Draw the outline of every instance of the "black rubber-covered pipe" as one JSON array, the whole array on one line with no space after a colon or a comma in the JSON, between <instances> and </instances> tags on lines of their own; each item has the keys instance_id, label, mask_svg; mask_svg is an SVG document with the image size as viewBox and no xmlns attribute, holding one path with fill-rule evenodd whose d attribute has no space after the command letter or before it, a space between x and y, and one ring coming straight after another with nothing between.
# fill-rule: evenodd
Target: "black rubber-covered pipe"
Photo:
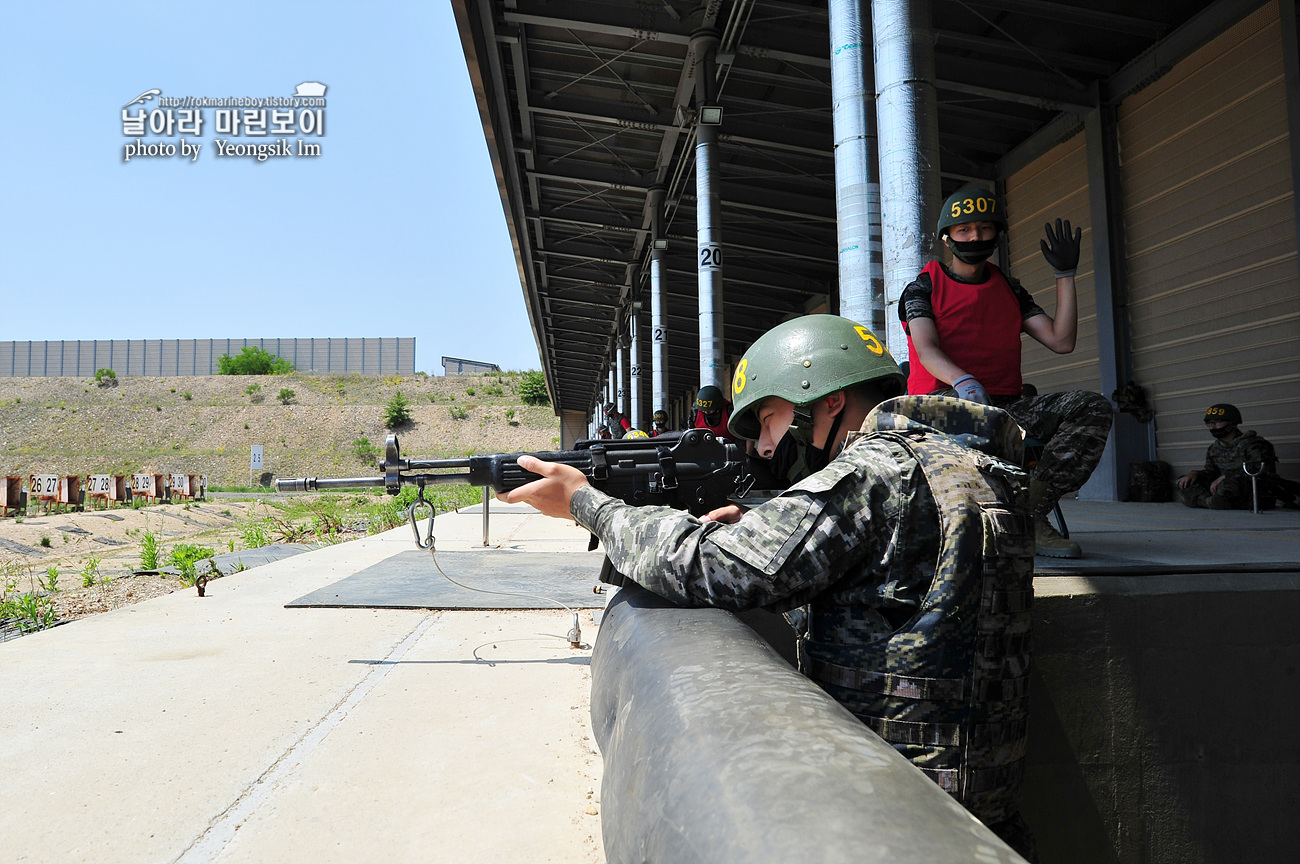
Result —
<instances>
[{"instance_id":1,"label":"black rubber-covered pipe","mask_svg":"<svg viewBox=\"0 0 1300 864\"><path fill-rule=\"evenodd\" d=\"M713 609L681 609L632 584L620 590L605 613L592 657L592 720L603 759L602 828L608 864L786 864L790 862L924 864L940 862L1018 862L1023 860L957 803L826 694L783 661L760 637L729 613Z\"/></svg>"}]
</instances>

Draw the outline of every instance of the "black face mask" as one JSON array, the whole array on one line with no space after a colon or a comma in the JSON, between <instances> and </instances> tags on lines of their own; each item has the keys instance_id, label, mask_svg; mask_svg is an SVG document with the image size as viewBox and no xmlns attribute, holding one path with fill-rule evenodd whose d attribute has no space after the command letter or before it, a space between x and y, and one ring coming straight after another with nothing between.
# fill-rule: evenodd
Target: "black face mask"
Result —
<instances>
[{"instance_id":1,"label":"black face mask","mask_svg":"<svg viewBox=\"0 0 1300 864\"><path fill-rule=\"evenodd\" d=\"M1237 427L1233 426L1227 426L1220 428L1213 428L1209 429L1211 435L1217 439L1222 439L1229 436L1234 432L1235 432Z\"/></svg>"},{"instance_id":2,"label":"black face mask","mask_svg":"<svg viewBox=\"0 0 1300 864\"><path fill-rule=\"evenodd\" d=\"M984 262L997 250L998 240L996 236L990 240L956 241L949 235L947 241L955 257L967 264L974 265Z\"/></svg>"}]
</instances>

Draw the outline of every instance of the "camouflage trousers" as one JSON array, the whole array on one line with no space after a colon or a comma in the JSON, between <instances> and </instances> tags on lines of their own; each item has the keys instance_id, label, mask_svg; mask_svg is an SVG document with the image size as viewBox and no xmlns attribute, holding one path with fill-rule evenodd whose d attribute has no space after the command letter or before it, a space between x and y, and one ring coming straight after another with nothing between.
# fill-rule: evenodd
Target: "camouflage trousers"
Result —
<instances>
[{"instance_id":1,"label":"camouflage trousers","mask_svg":"<svg viewBox=\"0 0 1300 864\"><path fill-rule=\"evenodd\" d=\"M1216 493L1210 493L1211 482L1196 481L1178 491L1180 499L1185 506L1222 510L1248 510L1254 507L1254 495L1250 477L1243 474L1227 474ZM1257 478L1260 510L1273 510L1279 497L1286 500L1288 496L1280 488L1275 475L1264 475Z\"/></svg>"},{"instance_id":2,"label":"camouflage trousers","mask_svg":"<svg viewBox=\"0 0 1300 864\"><path fill-rule=\"evenodd\" d=\"M1072 391L1019 398L994 396L995 405L1005 410L1025 431L1026 438L1046 442L1030 477L1044 483L1049 491L1048 501L1053 503L1061 497L1077 490L1085 483L1100 461L1113 420L1113 410L1109 401L1099 394L1088 391Z\"/></svg>"}]
</instances>

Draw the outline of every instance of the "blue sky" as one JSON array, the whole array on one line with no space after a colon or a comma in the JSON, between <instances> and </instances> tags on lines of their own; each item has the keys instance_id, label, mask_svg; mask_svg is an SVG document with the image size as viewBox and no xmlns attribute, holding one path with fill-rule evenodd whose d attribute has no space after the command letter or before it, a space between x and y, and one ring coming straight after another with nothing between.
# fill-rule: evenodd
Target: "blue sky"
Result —
<instances>
[{"instance_id":1,"label":"blue sky","mask_svg":"<svg viewBox=\"0 0 1300 864\"><path fill-rule=\"evenodd\" d=\"M0 297L0 340L271 337L415 336L418 368L440 375L442 355L495 362L508 369L539 367L502 209L451 8L445 1L384 3L95 3L91 2L8 3L0 36ZM122 106L146 90L158 87L166 97L290 96L299 83L326 83L325 136L303 138L322 145L320 158L217 158L215 123L215 108L206 108L198 161L177 157L123 160ZM180 135L144 137L180 145Z\"/></svg>"}]
</instances>

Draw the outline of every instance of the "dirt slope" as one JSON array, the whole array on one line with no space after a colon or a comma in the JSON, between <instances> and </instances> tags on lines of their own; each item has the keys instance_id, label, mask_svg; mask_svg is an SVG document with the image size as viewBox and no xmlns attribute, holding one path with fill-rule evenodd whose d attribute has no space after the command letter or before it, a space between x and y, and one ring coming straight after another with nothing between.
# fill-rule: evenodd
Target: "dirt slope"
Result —
<instances>
[{"instance_id":1,"label":"dirt slope","mask_svg":"<svg viewBox=\"0 0 1300 864\"><path fill-rule=\"evenodd\" d=\"M399 430L404 455L438 457L502 451L548 449L558 446L558 421L549 407L524 407L516 393L518 375L472 377L320 376L295 374L284 376L122 377L114 387L97 387L93 380L77 378L0 378L0 472L7 474L53 473L66 474L155 472L207 474L211 486L248 485L249 445L264 446L264 471L278 477L308 475L322 476L368 474L352 443L362 436L381 449L386 433L381 409L398 390L410 399L414 424ZM276 398L283 387L296 392L287 405ZM465 420L452 417L463 409ZM246 392L255 383L261 391Z\"/></svg>"}]
</instances>

